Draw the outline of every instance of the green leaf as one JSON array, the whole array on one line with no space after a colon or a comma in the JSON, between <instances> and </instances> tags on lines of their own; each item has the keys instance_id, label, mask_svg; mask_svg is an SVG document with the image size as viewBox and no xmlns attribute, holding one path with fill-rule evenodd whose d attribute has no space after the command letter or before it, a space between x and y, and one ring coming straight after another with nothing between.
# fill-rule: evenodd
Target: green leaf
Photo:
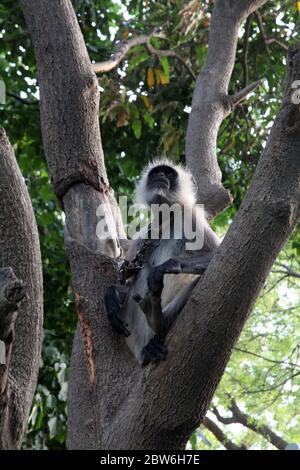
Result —
<instances>
[{"instance_id":1,"label":"green leaf","mask_svg":"<svg viewBox=\"0 0 300 470\"><path fill-rule=\"evenodd\" d=\"M164 57L160 57L160 62L163 68L164 72L168 79L169 79L170 73L170 67L169 63L168 58L163 56Z\"/></svg>"},{"instance_id":2,"label":"green leaf","mask_svg":"<svg viewBox=\"0 0 300 470\"><path fill-rule=\"evenodd\" d=\"M152 129L154 125L155 121L151 114L147 112L143 115L144 120L148 125L150 129Z\"/></svg>"},{"instance_id":3,"label":"green leaf","mask_svg":"<svg viewBox=\"0 0 300 470\"><path fill-rule=\"evenodd\" d=\"M139 139L140 139L142 131L142 122L139 120L134 120L132 124L132 128L136 138Z\"/></svg>"},{"instance_id":4,"label":"green leaf","mask_svg":"<svg viewBox=\"0 0 300 470\"><path fill-rule=\"evenodd\" d=\"M193 432L193 433L190 438L190 441L189 439L192 449L192 450L196 450L197 448L197 437L196 432Z\"/></svg>"}]
</instances>

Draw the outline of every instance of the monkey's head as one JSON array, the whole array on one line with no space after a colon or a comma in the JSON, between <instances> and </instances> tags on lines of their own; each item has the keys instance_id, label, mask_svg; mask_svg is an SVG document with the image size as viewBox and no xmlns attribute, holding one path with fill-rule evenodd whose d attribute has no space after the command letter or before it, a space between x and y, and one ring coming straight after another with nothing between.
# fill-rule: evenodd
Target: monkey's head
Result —
<instances>
[{"instance_id":1,"label":"monkey's head","mask_svg":"<svg viewBox=\"0 0 300 470\"><path fill-rule=\"evenodd\" d=\"M161 204L165 203L169 205L177 203L183 205L187 204L193 206L196 202L196 185L191 173L180 165L177 165L166 159L160 159L154 161L145 168L136 189L136 195L135 202L149 205L154 204Z\"/></svg>"}]
</instances>

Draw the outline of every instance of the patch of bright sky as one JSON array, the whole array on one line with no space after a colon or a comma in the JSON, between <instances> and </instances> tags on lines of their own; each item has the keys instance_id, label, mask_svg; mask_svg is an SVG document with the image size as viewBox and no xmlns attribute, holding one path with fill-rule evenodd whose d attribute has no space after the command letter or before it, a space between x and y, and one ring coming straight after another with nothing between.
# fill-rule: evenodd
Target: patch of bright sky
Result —
<instances>
[{"instance_id":1,"label":"patch of bright sky","mask_svg":"<svg viewBox=\"0 0 300 470\"><path fill-rule=\"evenodd\" d=\"M290 287L288 287L287 283L283 282L281 282L277 289L278 290L279 298L279 303L280 307L285 308L292 306L298 302L299 300L299 294L296 289L294 289Z\"/></svg>"}]
</instances>

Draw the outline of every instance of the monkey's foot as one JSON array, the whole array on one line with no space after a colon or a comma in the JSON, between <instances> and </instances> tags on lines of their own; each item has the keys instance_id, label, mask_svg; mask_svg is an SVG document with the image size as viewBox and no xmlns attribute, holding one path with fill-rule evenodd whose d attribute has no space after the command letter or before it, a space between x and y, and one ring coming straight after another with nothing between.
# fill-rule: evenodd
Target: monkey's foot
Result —
<instances>
[{"instance_id":1,"label":"monkey's foot","mask_svg":"<svg viewBox=\"0 0 300 470\"><path fill-rule=\"evenodd\" d=\"M164 343L164 338L160 337L157 335L155 335L142 350L142 365L145 366L152 362L156 363L166 359L167 353L168 351L166 346Z\"/></svg>"},{"instance_id":2,"label":"monkey's foot","mask_svg":"<svg viewBox=\"0 0 300 470\"><path fill-rule=\"evenodd\" d=\"M114 286L110 286L107 290L105 294L105 298L104 298L107 315L108 318L112 327L117 333L126 337L130 336L130 332L127 328L128 324L127 324L121 319L120 314L121 310L120 301L117 290Z\"/></svg>"}]
</instances>

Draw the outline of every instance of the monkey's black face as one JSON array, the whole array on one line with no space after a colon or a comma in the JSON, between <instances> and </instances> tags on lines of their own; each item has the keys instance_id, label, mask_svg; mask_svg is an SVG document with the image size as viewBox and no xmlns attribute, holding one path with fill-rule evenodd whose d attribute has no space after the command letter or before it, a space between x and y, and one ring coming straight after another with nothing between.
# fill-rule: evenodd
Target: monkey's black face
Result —
<instances>
[{"instance_id":1,"label":"monkey's black face","mask_svg":"<svg viewBox=\"0 0 300 470\"><path fill-rule=\"evenodd\" d=\"M155 195L158 196L160 195L163 200L163 194L167 195L168 192L173 193L176 191L178 182L178 175L177 171L173 168L169 166L165 165L160 165L151 169L148 175L147 184L147 189ZM157 201L152 200L151 202L164 202L157 200L157 196L153 198Z\"/></svg>"},{"instance_id":2,"label":"monkey's black face","mask_svg":"<svg viewBox=\"0 0 300 470\"><path fill-rule=\"evenodd\" d=\"M151 169L148 175L147 182L147 191L148 195L147 200L148 204L152 204L173 203L173 196L176 192L178 185L178 175L177 171L173 168L167 165L159 165Z\"/></svg>"}]
</instances>

